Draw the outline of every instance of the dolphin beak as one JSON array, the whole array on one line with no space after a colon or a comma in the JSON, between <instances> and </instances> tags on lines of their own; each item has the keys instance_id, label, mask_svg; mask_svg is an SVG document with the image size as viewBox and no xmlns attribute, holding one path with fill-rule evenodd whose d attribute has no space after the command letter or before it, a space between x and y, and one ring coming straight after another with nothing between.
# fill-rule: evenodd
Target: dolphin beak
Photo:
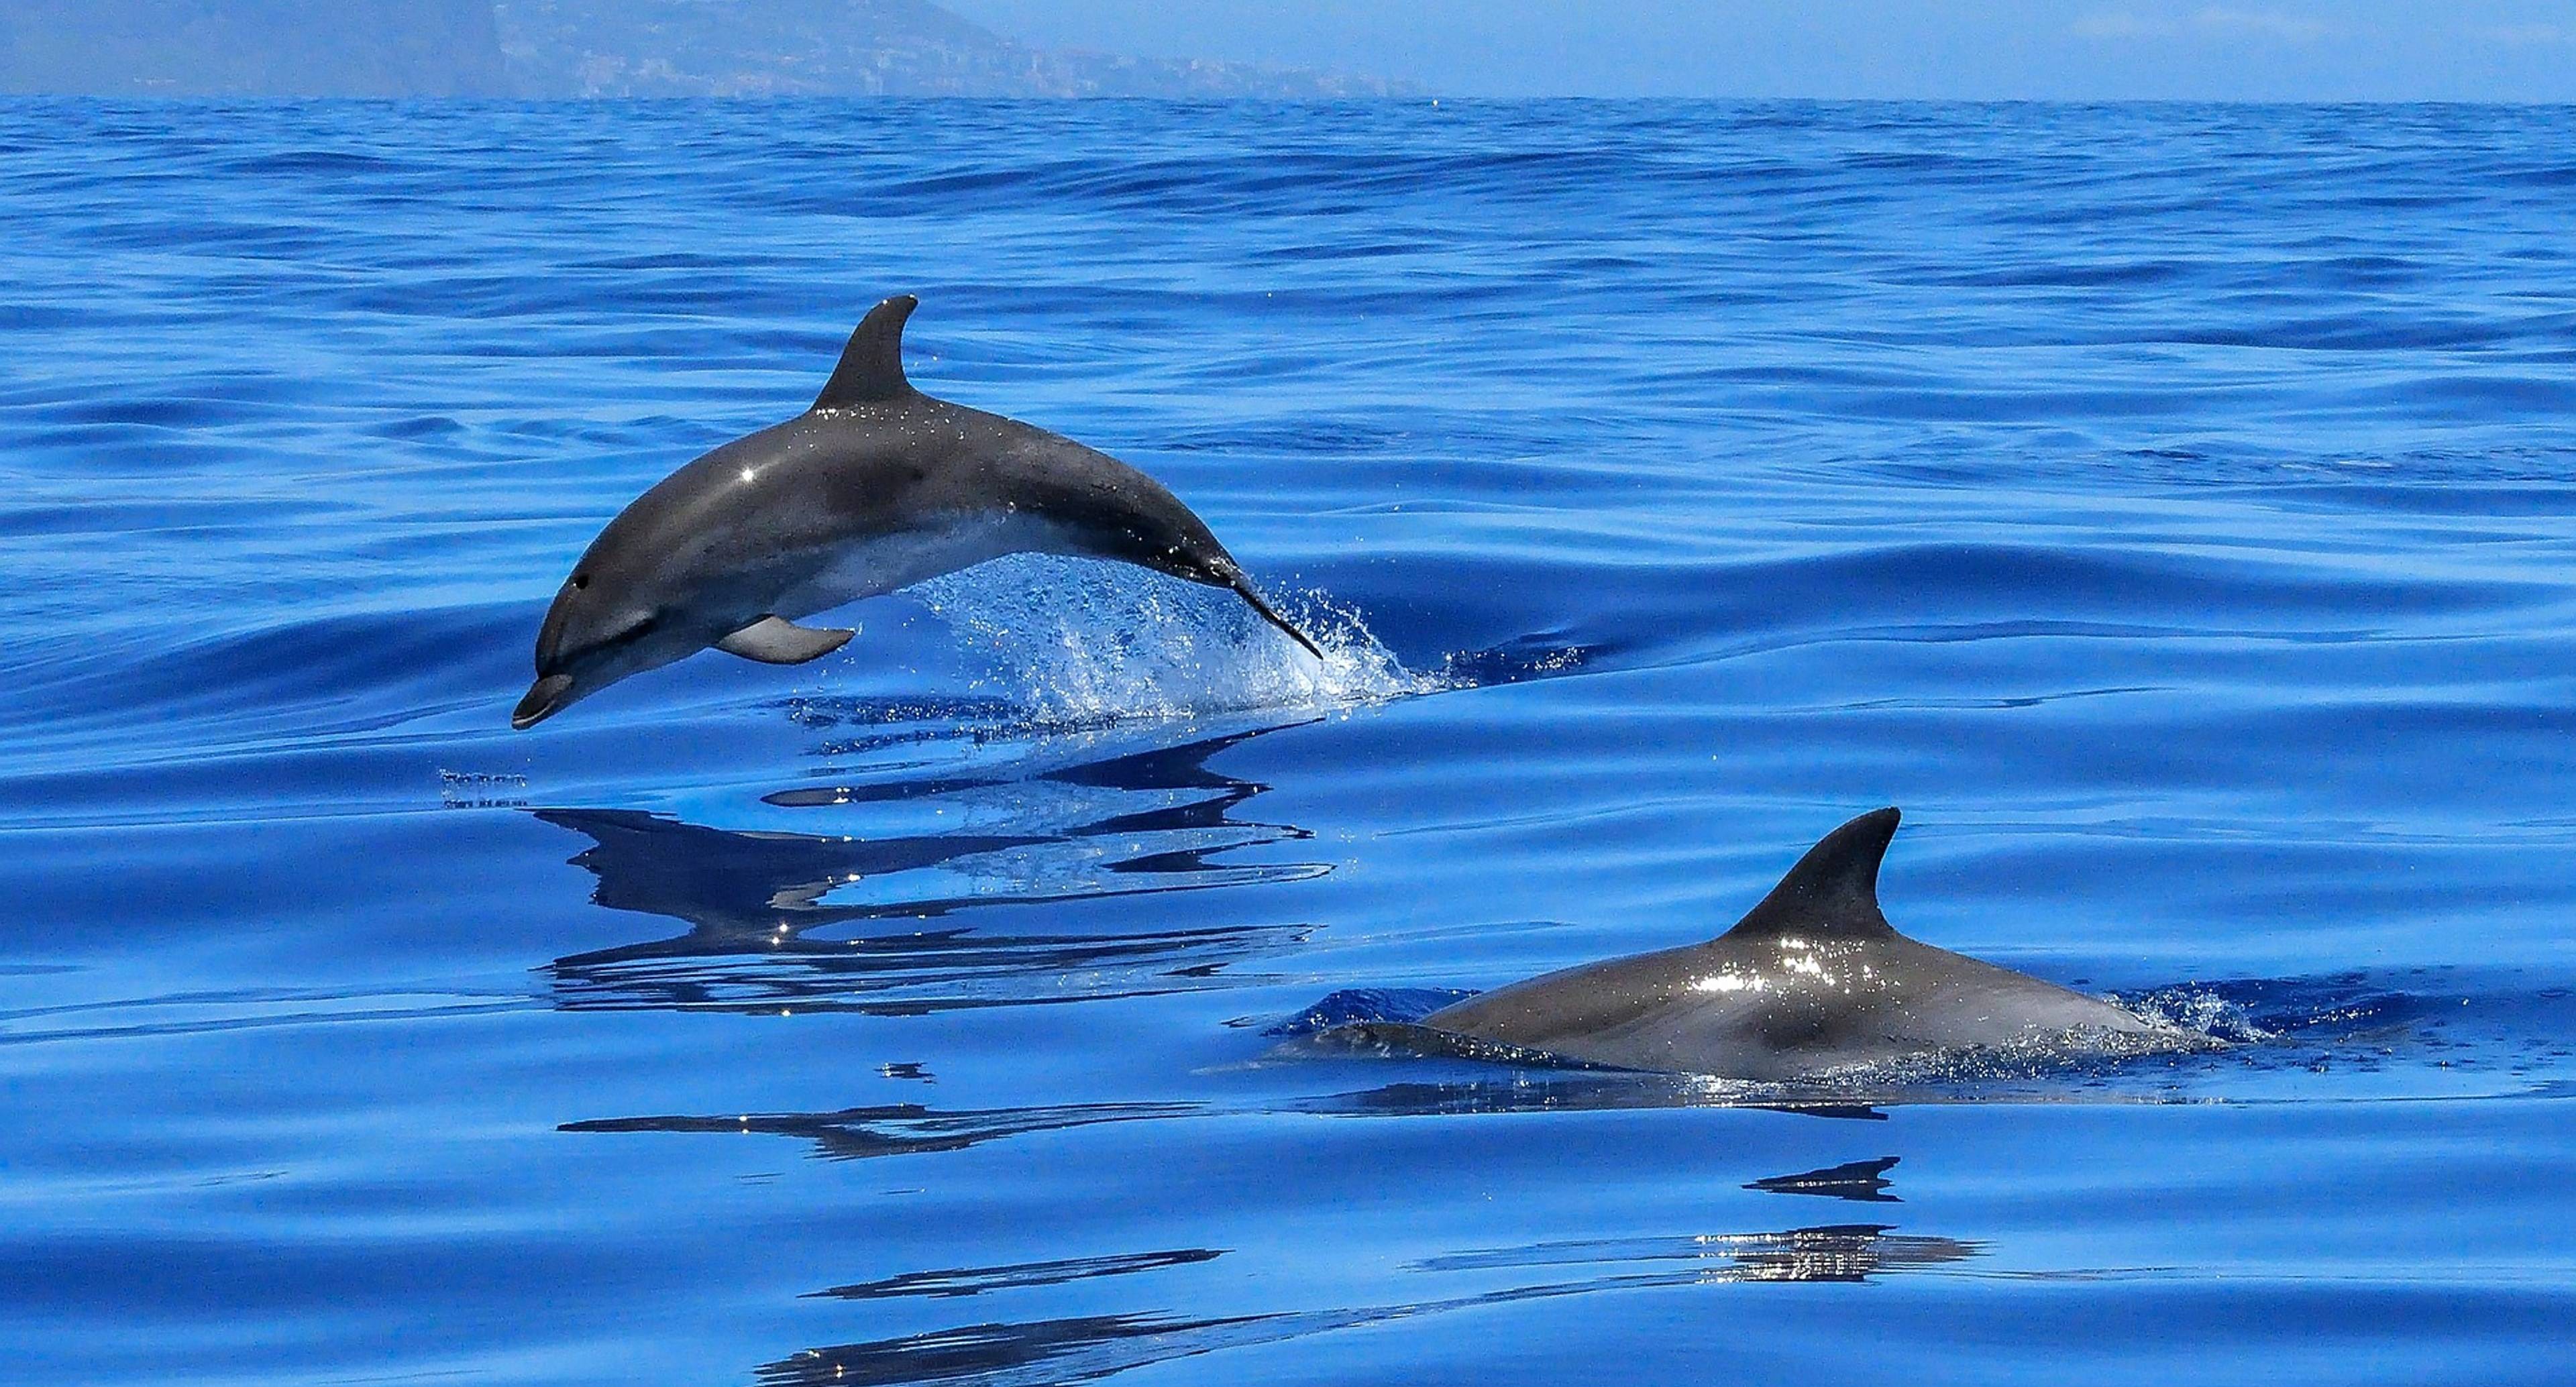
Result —
<instances>
[{"instance_id":1,"label":"dolphin beak","mask_svg":"<svg viewBox=\"0 0 2576 1387\"><path fill-rule=\"evenodd\" d=\"M570 701L569 696L574 682L569 675L558 674L537 679L514 710L511 719L513 730L525 730L553 714Z\"/></svg>"}]
</instances>

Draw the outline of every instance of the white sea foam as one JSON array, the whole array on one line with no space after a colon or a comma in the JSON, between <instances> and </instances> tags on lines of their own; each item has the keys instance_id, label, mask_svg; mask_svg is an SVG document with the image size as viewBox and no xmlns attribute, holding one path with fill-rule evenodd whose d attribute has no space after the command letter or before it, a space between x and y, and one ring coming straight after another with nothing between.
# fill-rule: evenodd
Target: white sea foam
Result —
<instances>
[{"instance_id":1,"label":"white sea foam","mask_svg":"<svg viewBox=\"0 0 2576 1387\"><path fill-rule=\"evenodd\" d=\"M1324 652L1320 661L1260 619L1236 595L1132 568L1036 555L1016 555L920 585L913 591L953 629L980 669L970 680L975 692L1009 698L1044 723L1094 724L1134 717L1170 717L1253 710L1327 710L1380 702L1449 686L1445 677L1410 672L1369 630L1359 614L1316 593L1282 592L1273 600Z\"/></svg>"}]
</instances>

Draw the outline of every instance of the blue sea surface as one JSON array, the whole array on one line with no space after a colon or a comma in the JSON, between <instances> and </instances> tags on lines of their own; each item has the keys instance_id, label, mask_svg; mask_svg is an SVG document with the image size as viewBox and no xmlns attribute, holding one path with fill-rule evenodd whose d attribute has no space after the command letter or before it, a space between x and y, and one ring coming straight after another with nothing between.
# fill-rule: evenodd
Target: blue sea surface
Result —
<instances>
[{"instance_id":1,"label":"blue sea surface","mask_svg":"<svg viewBox=\"0 0 2576 1387\"><path fill-rule=\"evenodd\" d=\"M2576 111L2569 108L1517 103L124 104L0 104L0 1366L12 1383L1050 1383L2568 1383L2576 1360ZM922 389L1076 436L1164 479L1329 649L1319 665L1217 594L1123 567L1023 557L851 608L846 651L790 670L705 653L511 733L543 606L604 520L690 456L805 407L861 311L913 291L908 368ZM1881 896L1909 934L2210 1029L2217 1052L1892 1082L1833 1102L1344 1041L1474 988L1719 933L1830 827L1886 803L1905 810Z\"/></svg>"}]
</instances>

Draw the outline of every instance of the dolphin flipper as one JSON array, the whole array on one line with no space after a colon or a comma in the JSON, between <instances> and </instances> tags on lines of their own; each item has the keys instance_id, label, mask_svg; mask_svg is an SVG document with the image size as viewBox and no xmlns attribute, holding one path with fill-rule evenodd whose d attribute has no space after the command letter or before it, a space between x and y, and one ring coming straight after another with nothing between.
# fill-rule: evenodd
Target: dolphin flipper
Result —
<instances>
[{"instance_id":1,"label":"dolphin flipper","mask_svg":"<svg viewBox=\"0 0 2576 1387\"><path fill-rule=\"evenodd\" d=\"M784 665L802 664L837 650L856 636L856 629L807 628L773 615L765 616L717 641L715 647L740 657L764 663Z\"/></svg>"}]
</instances>

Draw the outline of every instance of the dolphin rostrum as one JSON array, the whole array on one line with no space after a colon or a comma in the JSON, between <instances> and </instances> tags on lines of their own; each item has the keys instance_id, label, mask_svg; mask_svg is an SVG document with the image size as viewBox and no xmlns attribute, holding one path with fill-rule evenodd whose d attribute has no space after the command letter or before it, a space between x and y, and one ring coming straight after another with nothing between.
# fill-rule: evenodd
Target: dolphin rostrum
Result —
<instances>
[{"instance_id":1,"label":"dolphin rostrum","mask_svg":"<svg viewBox=\"0 0 2576 1387\"><path fill-rule=\"evenodd\" d=\"M1855 818L1825 837L1731 930L1708 942L1571 968L1490 991L1433 1012L1419 1024L1432 1031L1608 1066L1758 1081L1790 1080L1913 1057L2021 1046L2058 1046L2069 1052L2128 1054L2202 1048L2215 1043L2200 1033L2150 1020L2084 994L1907 938L1886 922L1877 900L1877 872L1901 816L1887 807Z\"/></svg>"},{"instance_id":2,"label":"dolphin rostrum","mask_svg":"<svg viewBox=\"0 0 2576 1387\"><path fill-rule=\"evenodd\" d=\"M1114 559L1232 591L1313 655L1318 647L1271 607L1204 523L1162 485L1126 463L1037 427L917 393L901 369L901 331L918 300L906 294L877 304L854 331L834 373L807 413L713 449L655 485L613 518L573 568L544 618L535 649L535 680L511 718L522 729L619 680L712 647L766 663L800 664L839 649L856 630L800 627L796 619L1019 551Z\"/></svg>"}]
</instances>

